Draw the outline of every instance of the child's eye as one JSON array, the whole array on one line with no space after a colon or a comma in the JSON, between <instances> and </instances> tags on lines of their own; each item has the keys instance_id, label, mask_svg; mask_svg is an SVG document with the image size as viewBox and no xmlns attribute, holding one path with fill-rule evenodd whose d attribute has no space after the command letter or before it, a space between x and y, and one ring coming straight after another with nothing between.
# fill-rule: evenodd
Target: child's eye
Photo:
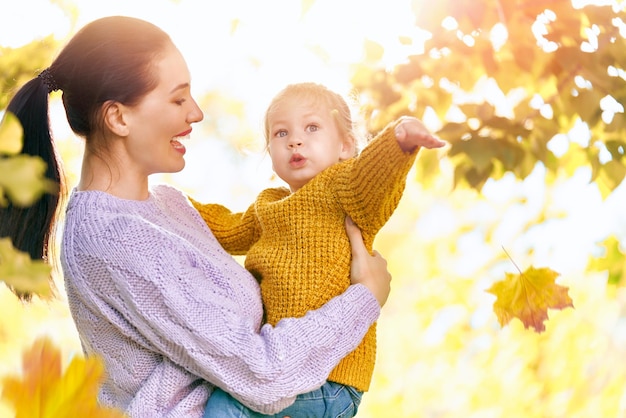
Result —
<instances>
[{"instance_id":1,"label":"child's eye","mask_svg":"<svg viewBox=\"0 0 626 418\"><path fill-rule=\"evenodd\" d=\"M281 138L287 136L287 131L285 130L279 130L273 136Z\"/></svg>"},{"instance_id":2,"label":"child's eye","mask_svg":"<svg viewBox=\"0 0 626 418\"><path fill-rule=\"evenodd\" d=\"M307 130L311 132L315 132L319 130L319 126L317 125L308 125Z\"/></svg>"}]
</instances>

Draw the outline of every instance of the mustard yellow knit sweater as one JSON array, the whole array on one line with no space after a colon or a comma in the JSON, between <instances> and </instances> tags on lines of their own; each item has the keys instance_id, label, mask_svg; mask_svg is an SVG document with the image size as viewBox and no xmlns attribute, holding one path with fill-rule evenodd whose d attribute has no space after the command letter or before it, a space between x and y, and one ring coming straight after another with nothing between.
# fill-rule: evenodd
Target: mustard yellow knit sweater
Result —
<instances>
[{"instance_id":1,"label":"mustard yellow knit sweater","mask_svg":"<svg viewBox=\"0 0 626 418\"><path fill-rule=\"evenodd\" d=\"M348 214L361 229L366 246L371 250L375 235L388 220L397 206L405 187L406 177L418 152L404 153L396 142L393 125L389 125L365 147L359 156L337 164L325 170L293 194L287 188L270 188L260 193L256 201L243 213L233 213L221 205L200 203L190 199L224 248L233 255L246 255L245 267L259 280L267 322L274 325L283 318L304 316L307 311L317 309L330 299L342 293L350 284L351 249L344 227L344 218ZM356 350L343 359L331 373L328 380L352 386L361 391L369 390L376 354L376 327L374 323Z\"/></svg>"}]
</instances>

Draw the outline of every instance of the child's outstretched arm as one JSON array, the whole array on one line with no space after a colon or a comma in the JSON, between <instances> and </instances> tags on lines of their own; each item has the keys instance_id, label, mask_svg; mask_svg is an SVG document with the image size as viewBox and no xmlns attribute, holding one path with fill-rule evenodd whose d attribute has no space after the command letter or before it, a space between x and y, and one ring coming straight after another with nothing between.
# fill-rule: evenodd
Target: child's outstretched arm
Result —
<instances>
[{"instance_id":1,"label":"child's outstretched arm","mask_svg":"<svg viewBox=\"0 0 626 418\"><path fill-rule=\"evenodd\" d=\"M442 147L447 143L433 136L419 119L412 117L405 116L400 118L395 128L396 139L401 149L406 152L412 152L418 147L424 147L429 149Z\"/></svg>"}]
</instances>

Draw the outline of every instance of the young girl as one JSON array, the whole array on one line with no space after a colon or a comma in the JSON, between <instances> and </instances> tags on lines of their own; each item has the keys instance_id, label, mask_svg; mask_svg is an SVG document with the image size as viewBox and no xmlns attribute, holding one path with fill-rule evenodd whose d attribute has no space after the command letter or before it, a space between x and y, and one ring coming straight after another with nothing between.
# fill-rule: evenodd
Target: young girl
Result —
<instances>
[{"instance_id":1,"label":"young girl","mask_svg":"<svg viewBox=\"0 0 626 418\"><path fill-rule=\"evenodd\" d=\"M245 267L259 280L267 322L275 326L285 317L301 317L345 291L350 284L350 246L343 227L346 216L351 217L363 233L366 246L370 249L376 234L393 213L403 193L406 176L414 161L420 147L437 148L444 146L444 142L430 135L421 122L414 118L402 118L388 126L355 158L356 138L348 105L340 95L317 83L301 83L288 86L273 99L266 112L265 135L274 170L290 187L265 189L245 213L233 214L221 205L193 203L225 249L233 254L246 254ZM357 348L343 359L329 375L327 384L315 392L298 396L295 403L277 416L308 417L346 417L355 415L363 392L369 390L376 354L376 338L374 324ZM219 392L209 400L206 416L238 416L259 416L242 407L226 393ZM228 407L234 411L232 415L223 413Z\"/></svg>"}]
</instances>

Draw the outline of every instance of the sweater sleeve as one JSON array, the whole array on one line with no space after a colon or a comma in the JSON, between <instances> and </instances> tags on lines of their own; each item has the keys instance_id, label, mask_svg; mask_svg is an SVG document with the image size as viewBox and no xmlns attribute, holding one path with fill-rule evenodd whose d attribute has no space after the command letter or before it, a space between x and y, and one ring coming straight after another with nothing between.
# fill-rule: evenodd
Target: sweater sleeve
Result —
<instances>
[{"instance_id":1,"label":"sweater sleeve","mask_svg":"<svg viewBox=\"0 0 626 418\"><path fill-rule=\"evenodd\" d=\"M259 330L252 314L231 296L246 272L229 275L217 262L211 263L211 254L206 254L206 249L191 248L187 242L136 220L118 219L111 223L104 234L81 234L82 240L72 250L75 265L87 266L90 270L83 272L90 282L82 288L101 310L122 333L126 334L141 346L160 354L192 373L229 392L247 406L264 414L276 413L292 403L296 395L319 387L342 358L357 347L367 330L377 318L381 310L373 295L362 285L355 285L317 310L308 312L304 317L284 319L274 327L266 325Z\"/></svg>"},{"instance_id":2,"label":"sweater sleeve","mask_svg":"<svg viewBox=\"0 0 626 418\"><path fill-rule=\"evenodd\" d=\"M203 204L189 197L190 201L199 213L207 225L211 230L224 249L231 254L236 255L245 255L250 248L260 238L260 227L254 209L254 205L251 205L246 212L240 213L234 213L222 205L216 204Z\"/></svg>"},{"instance_id":3,"label":"sweater sleeve","mask_svg":"<svg viewBox=\"0 0 626 418\"><path fill-rule=\"evenodd\" d=\"M336 176L331 183L336 197L345 211L362 230L364 239L367 245L371 245L375 235L389 219L395 210L402 196L406 183L406 177L416 158L419 148L412 152L405 152L399 147L394 133L395 124L390 124L364 148L360 155L337 165L337 171Z\"/></svg>"}]
</instances>

